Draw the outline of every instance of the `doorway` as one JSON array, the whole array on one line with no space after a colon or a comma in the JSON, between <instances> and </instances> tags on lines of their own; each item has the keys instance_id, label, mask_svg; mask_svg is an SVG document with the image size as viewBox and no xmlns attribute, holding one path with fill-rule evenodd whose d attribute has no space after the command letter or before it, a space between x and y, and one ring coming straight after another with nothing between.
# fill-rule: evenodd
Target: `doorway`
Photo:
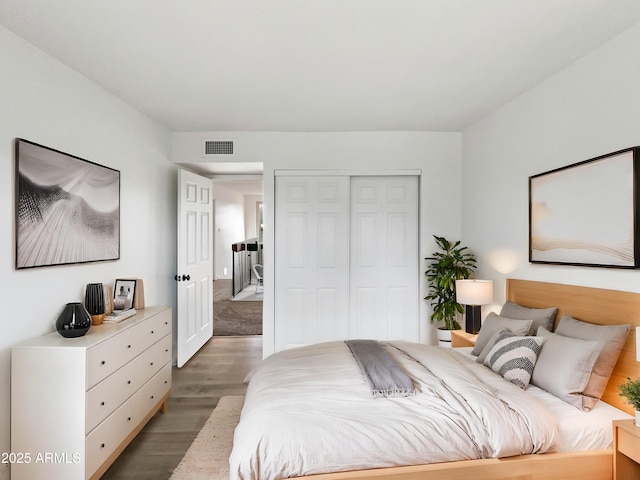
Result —
<instances>
[{"instance_id":1,"label":"doorway","mask_svg":"<svg viewBox=\"0 0 640 480\"><path fill-rule=\"evenodd\" d=\"M262 178L234 176L230 179L218 174L212 181L215 204L214 249L215 264L213 292L213 336L262 335L262 289L256 292L255 276L252 267L260 261L261 247Z\"/></svg>"}]
</instances>

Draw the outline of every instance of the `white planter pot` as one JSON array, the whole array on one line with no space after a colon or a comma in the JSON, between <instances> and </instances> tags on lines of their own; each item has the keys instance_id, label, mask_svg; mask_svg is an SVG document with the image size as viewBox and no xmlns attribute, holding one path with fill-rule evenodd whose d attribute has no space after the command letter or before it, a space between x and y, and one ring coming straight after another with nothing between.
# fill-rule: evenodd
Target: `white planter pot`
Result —
<instances>
[{"instance_id":1,"label":"white planter pot","mask_svg":"<svg viewBox=\"0 0 640 480\"><path fill-rule=\"evenodd\" d=\"M447 348L451 348L451 330L443 329L437 329L438 346Z\"/></svg>"},{"instance_id":2,"label":"white planter pot","mask_svg":"<svg viewBox=\"0 0 640 480\"><path fill-rule=\"evenodd\" d=\"M640 427L640 412L639 410L635 410L635 425L638 427Z\"/></svg>"}]
</instances>

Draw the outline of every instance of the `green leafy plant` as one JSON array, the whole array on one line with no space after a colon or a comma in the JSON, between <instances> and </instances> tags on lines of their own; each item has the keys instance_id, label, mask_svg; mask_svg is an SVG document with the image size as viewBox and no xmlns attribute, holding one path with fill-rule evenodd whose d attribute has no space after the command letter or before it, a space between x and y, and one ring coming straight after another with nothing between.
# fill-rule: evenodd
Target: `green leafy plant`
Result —
<instances>
[{"instance_id":1,"label":"green leafy plant","mask_svg":"<svg viewBox=\"0 0 640 480\"><path fill-rule=\"evenodd\" d=\"M636 410L640 411L640 378L634 381L629 378L627 382L619 385L618 388L620 394L625 398L627 403L633 406Z\"/></svg>"},{"instance_id":2,"label":"green leafy plant","mask_svg":"<svg viewBox=\"0 0 640 480\"><path fill-rule=\"evenodd\" d=\"M449 330L460 329L460 324L456 321L457 314L464 312L463 306L456 301L455 284L456 280L471 278L477 263L475 256L470 252L468 248L460 245L461 241L451 242L445 238L434 235L435 240L439 250L433 253L431 257L425 258L431 262L425 272L429 286L428 294L424 299L429 301L433 311L430 318L432 323L444 322L444 328Z\"/></svg>"}]
</instances>

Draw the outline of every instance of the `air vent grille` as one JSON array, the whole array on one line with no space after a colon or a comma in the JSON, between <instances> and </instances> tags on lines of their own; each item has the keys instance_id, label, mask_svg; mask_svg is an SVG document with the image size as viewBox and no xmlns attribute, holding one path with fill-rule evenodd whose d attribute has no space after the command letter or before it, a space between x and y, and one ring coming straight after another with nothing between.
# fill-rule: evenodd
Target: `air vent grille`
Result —
<instances>
[{"instance_id":1,"label":"air vent grille","mask_svg":"<svg viewBox=\"0 0 640 480\"><path fill-rule=\"evenodd\" d=\"M231 155L234 153L233 148L233 141L205 141L205 155Z\"/></svg>"}]
</instances>

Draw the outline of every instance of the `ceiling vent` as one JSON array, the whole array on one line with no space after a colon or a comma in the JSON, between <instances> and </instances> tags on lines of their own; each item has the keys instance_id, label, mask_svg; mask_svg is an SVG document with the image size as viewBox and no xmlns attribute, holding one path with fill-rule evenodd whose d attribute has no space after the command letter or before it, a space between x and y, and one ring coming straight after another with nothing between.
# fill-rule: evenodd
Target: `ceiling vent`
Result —
<instances>
[{"instance_id":1,"label":"ceiling vent","mask_svg":"<svg viewBox=\"0 0 640 480\"><path fill-rule=\"evenodd\" d=\"M234 148L233 141L205 141L204 150L205 155L233 155L234 152L233 149Z\"/></svg>"}]
</instances>

